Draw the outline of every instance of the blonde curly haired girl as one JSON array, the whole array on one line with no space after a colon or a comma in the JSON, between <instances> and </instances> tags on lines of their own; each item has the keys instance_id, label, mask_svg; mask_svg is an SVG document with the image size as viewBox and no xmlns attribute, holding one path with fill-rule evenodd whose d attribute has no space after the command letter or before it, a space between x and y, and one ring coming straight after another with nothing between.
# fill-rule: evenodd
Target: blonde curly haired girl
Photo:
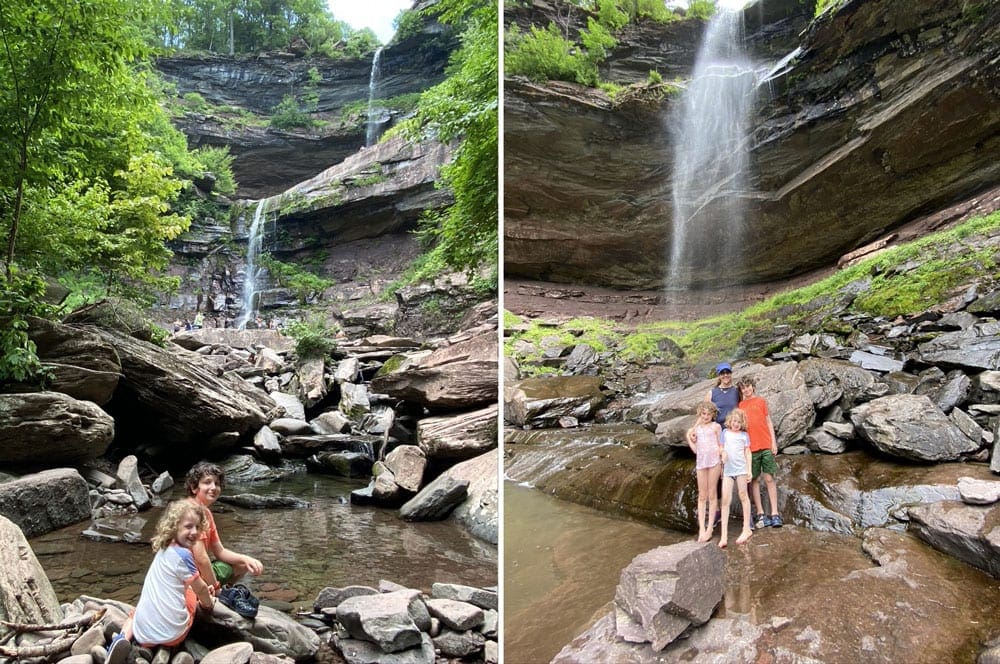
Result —
<instances>
[{"instance_id":1,"label":"blonde curly haired girl","mask_svg":"<svg viewBox=\"0 0 1000 664\"><path fill-rule=\"evenodd\" d=\"M135 610L125 622L121 633L115 635L107 653L106 664L121 664L128 659L132 640L146 647L178 645L184 641L192 625L197 606L211 611L214 601L208 586L200 577L191 549L207 526L206 508L187 500L181 500L170 504L157 523L156 532L151 541L155 556L144 581L140 598Z\"/></svg>"}]
</instances>

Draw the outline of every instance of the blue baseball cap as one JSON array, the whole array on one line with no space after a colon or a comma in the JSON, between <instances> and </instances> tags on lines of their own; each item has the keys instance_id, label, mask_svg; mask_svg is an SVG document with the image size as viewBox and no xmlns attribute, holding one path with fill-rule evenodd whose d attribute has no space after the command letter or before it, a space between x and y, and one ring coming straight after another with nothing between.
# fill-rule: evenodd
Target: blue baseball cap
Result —
<instances>
[{"instance_id":1,"label":"blue baseball cap","mask_svg":"<svg viewBox=\"0 0 1000 664\"><path fill-rule=\"evenodd\" d=\"M724 362L716 365L716 374L720 374L724 371L732 372L732 366L728 363Z\"/></svg>"}]
</instances>

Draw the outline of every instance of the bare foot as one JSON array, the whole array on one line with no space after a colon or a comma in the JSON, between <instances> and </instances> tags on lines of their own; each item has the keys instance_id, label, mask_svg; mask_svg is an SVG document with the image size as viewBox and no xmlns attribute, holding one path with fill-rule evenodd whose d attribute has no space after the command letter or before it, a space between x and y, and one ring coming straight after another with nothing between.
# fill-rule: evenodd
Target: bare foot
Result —
<instances>
[{"instance_id":1,"label":"bare foot","mask_svg":"<svg viewBox=\"0 0 1000 664\"><path fill-rule=\"evenodd\" d=\"M697 540L699 542L706 542L710 540L711 538L711 532L704 532L699 535L699 536Z\"/></svg>"},{"instance_id":2,"label":"bare foot","mask_svg":"<svg viewBox=\"0 0 1000 664\"><path fill-rule=\"evenodd\" d=\"M737 544L742 544L749 540L752 535L753 534L751 530L744 530L741 534L736 541Z\"/></svg>"},{"instance_id":3,"label":"bare foot","mask_svg":"<svg viewBox=\"0 0 1000 664\"><path fill-rule=\"evenodd\" d=\"M725 540L720 540L718 544L719 549L723 549L727 547L727 541Z\"/></svg>"}]
</instances>

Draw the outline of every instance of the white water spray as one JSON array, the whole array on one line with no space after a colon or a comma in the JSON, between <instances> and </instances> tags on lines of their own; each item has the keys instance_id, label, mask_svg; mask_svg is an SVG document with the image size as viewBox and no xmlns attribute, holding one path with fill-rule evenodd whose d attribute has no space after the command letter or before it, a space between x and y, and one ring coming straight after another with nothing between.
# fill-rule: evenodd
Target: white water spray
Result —
<instances>
[{"instance_id":1,"label":"white water spray","mask_svg":"<svg viewBox=\"0 0 1000 664\"><path fill-rule=\"evenodd\" d=\"M247 259L244 277L242 311L236 323L237 329L245 329L247 323L253 316L255 312L256 297L259 287L258 279L261 270L257 264L261 249L263 234L263 226L266 219L267 197L258 202L248 234Z\"/></svg>"},{"instance_id":2,"label":"white water spray","mask_svg":"<svg viewBox=\"0 0 1000 664\"><path fill-rule=\"evenodd\" d=\"M721 274L737 265L745 229L743 197L745 193L745 174L748 162L748 119L753 106L757 74L753 63L743 49L742 13L720 3L707 28L695 64L692 80L683 94L674 143L673 231L668 270L668 289L686 289L693 284L696 271Z\"/></svg>"},{"instance_id":3,"label":"white water spray","mask_svg":"<svg viewBox=\"0 0 1000 664\"><path fill-rule=\"evenodd\" d=\"M381 46L376 49L374 54L371 68L369 86L369 95L367 113L366 138L365 146L368 147L372 146L377 138L378 126L378 122L374 107L374 101L377 89L378 82L380 75L380 59L383 48Z\"/></svg>"}]
</instances>

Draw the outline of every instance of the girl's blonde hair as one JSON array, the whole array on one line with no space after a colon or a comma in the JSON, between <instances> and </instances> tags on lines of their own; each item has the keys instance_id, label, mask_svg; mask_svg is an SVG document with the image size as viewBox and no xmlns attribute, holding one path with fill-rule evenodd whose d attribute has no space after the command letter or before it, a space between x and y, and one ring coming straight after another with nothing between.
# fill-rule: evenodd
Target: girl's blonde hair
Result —
<instances>
[{"instance_id":1,"label":"girl's blonde hair","mask_svg":"<svg viewBox=\"0 0 1000 664\"><path fill-rule=\"evenodd\" d=\"M734 424L738 423L741 430L746 432L747 426L747 417L745 411L736 407L727 416L725 420L726 429L732 429Z\"/></svg>"},{"instance_id":2,"label":"girl's blonde hair","mask_svg":"<svg viewBox=\"0 0 1000 664\"><path fill-rule=\"evenodd\" d=\"M198 532L204 532L208 527L206 514L203 507L188 500L179 500L170 504L164 512L157 523L156 532L151 541L152 547L154 551L165 549L174 541L179 523L187 514L194 514L198 520Z\"/></svg>"},{"instance_id":3,"label":"girl's blonde hair","mask_svg":"<svg viewBox=\"0 0 1000 664\"><path fill-rule=\"evenodd\" d=\"M700 402L696 408L696 414L700 414L702 411L707 411L711 416L714 420L718 413L718 407L712 402L708 400Z\"/></svg>"}]
</instances>

